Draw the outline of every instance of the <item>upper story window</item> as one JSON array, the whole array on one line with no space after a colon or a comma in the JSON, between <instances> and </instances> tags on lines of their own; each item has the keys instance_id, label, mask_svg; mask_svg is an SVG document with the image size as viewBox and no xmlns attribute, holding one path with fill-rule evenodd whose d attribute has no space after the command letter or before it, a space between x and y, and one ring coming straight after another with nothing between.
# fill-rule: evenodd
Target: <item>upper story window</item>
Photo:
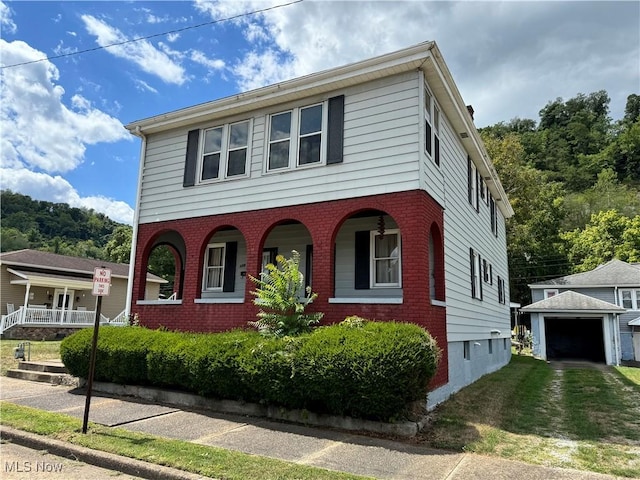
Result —
<instances>
[{"instance_id":1,"label":"upper story window","mask_svg":"<svg viewBox=\"0 0 640 480\"><path fill-rule=\"evenodd\" d=\"M200 174L200 180L205 181L246 175L247 170L248 150L250 130L250 121L245 121L211 128L204 131L204 136Z\"/></svg>"},{"instance_id":2,"label":"upper story window","mask_svg":"<svg viewBox=\"0 0 640 480\"><path fill-rule=\"evenodd\" d=\"M436 105L434 105L434 160L436 165L440 166L440 111Z\"/></svg>"},{"instance_id":3,"label":"upper story window","mask_svg":"<svg viewBox=\"0 0 640 480\"><path fill-rule=\"evenodd\" d=\"M426 87L424 90L424 105L425 127L425 149L428 155L432 155L432 117L431 113L432 103L432 97L428 89Z\"/></svg>"},{"instance_id":4,"label":"upper story window","mask_svg":"<svg viewBox=\"0 0 640 480\"><path fill-rule=\"evenodd\" d=\"M222 291L223 287L225 261L225 243L220 244L212 244L208 245L206 254L204 272L203 290L212 291Z\"/></svg>"},{"instance_id":5,"label":"upper story window","mask_svg":"<svg viewBox=\"0 0 640 480\"><path fill-rule=\"evenodd\" d=\"M544 292L544 297L545 299L550 298L559 294L559 290L557 289L545 289Z\"/></svg>"},{"instance_id":6,"label":"upper story window","mask_svg":"<svg viewBox=\"0 0 640 480\"><path fill-rule=\"evenodd\" d=\"M396 229L385 231L383 235L376 231L371 231L370 235L371 247L370 245L371 259L371 287L401 287L401 255L400 232Z\"/></svg>"},{"instance_id":7,"label":"upper story window","mask_svg":"<svg viewBox=\"0 0 640 480\"><path fill-rule=\"evenodd\" d=\"M497 210L495 201L491 195L490 201L489 199L490 212L491 230L493 234L497 237L498 235L498 231Z\"/></svg>"},{"instance_id":8,"label":"upper story window","mask_svg":"<svg viewBox=\"0 0 640 480\"><path fill-rule=\"evenodd\" d=\"M468 157L468 198L469 202L476 211L479 211L479 177L477 169L475 165L472 161L470 157Z\"/></svg>"},{"instance_id":9,"label":"upper story window","mask_svg":"<svg viewBox=\"0 0 640 480\"><path fill-rule=\"evenodd\" d=\"M640 289L619 289L620 305L624 308L630 310L640 310Z\"/></svg>"},{"instance_id":10,"label":"upper story window","mask_svg":"<svg viewBox=\"0 0 640 480\"><path fill-rule=\"evenodd\" d=\"M271 171L289 168L293 165L300 166L325 163L325 145L326 120L324 103L311 106L296 108L289 111L271 115L269 119L269 126L267 162L267 171Z\"/></svg>"}]
</instances>

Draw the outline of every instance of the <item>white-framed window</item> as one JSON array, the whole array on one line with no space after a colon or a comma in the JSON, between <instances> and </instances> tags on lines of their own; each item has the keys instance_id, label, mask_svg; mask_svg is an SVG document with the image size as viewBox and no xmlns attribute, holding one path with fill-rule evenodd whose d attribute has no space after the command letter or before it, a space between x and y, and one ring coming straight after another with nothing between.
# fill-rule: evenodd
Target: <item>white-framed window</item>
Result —
<instances>
[{"instance_id":1,"label":"white-framed window","mask_svg":"<svg viewBox=\"0 0 640 480\"><path fill-rule=\"evenodd\" d=\"M247 175L247 164L249 157L249 140L251 133L251 123L248 119L244 121L218 126L204 130L204 137L202 145L200 168L200 181L204 182Z\"/></svg>"},{"instance_id":2,"label":"white-framed window","mask_svg":"<svg viewBox=\"0 0 640 480\"><path fill-rule=\"evenodd\" d=\"M478 181L479 177L477 169L475 165L469 157L468 160L468 198L469 202L476 211L479 211L479 194L478 187L479 189Z\"/></svg>"},{"instance_id":3,"label":"white-framed window","mask_svg":"<svg viewBox=\"0 0 640 480\"><path fill-rule=\"evenodd\" d=\"M620 306L629 310L640 310L640 289L620 289L619 292L620 302Z\"/></svg>"},{"instance_id":4,"label":"white-framed window","mask_svg":"<svg viewBox=\"0 0 640 480\"><path fill-rule=\"evenodd\" d=\"M554 296L559 294L559 290L557 289L545 289L544 292L544 299L550 298Z\"/></svg>"},{"instance_id":5,"label":"white-framed window","mask_svg":"<svg viewBox=\"0 0 640 480\"><path fill-rule=\"evenodd\" d=\"M401 265L401 245L400 232L397 228L385 231L383 236L377 231L370 231L370 248L371 256L370 271L371 287L401 287L401 280L402 276Z\"/></svg>"},{"instance_id":6,"label":"white-framed window","mask_svg":"<svg viewBox=\"0 0 640 480\"><path fill-rule=\"evenodd\" d=\"M430 157L432 154L432 96L428 89L425 86L424 91L424 106L425 128L425 150Z\"/></svg>"},{"instance_id":7,"label":"white-framed window","mask_svg":"<svg viewBox=\"0 0 640 480\"><path fill-rule=\"evenodd\" d=\"M500 304L506 304L505 283L505 281L499 276L497 277L498 295L498 300Z\"/></svg>"},{"instance_id":8,"label":"white-framed window","mask_svg":"<svg viewBox=\"0 0 640 480\"><path fill-rule=\"evenodd\" d=\"M267 146L267 155L266 168L267 172L288 169L294 166L298 167L325 164L327 113L327 109L324 103L319 103L313 105L294 108L290 110L269 115Z\"/></svg>"},{"instance_id":9,"label":"white-framed window","mask_svg":"<svg viewBox=\"0 0 640 480\"><path fill-rule=\"evenodd\" d=\"M226 244L222 243L208 244L205 258L205 262L203 276L203 290L210 291L222 291L224 279L224 265Z\"/></svg>"},{"instance_id":10,"label":"white-framed window","mask_svg":"<svg viewBox=\"0 0 640 480\"><path fill-rule=\"evenodd\" d=\"M470 250L470 261L471 283L471 297L482 300L483 297L482 292L481 276L482 274L482 263L480 254L472 248Z\"/></svg>"}]
</instances>

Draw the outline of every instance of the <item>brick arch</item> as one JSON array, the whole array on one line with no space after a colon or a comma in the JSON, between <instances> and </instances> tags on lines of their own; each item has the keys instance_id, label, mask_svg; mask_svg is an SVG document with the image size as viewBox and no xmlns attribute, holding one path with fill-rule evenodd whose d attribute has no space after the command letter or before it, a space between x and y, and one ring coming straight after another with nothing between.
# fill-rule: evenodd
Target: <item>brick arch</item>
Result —
<instances>
[{"instance_id":1,"label":"brick arch","mask_svg":"<svg viewBox=\"0 0 640 480\"><path fill-rule=\"evenodd\" d=\"M160 246L165 246L169 247L174 257L175 262L174 281L174 292L177 284L178 286L177 294L178 298L182 298L184 275L185 261L187 253L187 247L184 238L180 232L174 229L166 228L162 228L150 234L147 239L139 239L139 246L140 244L144 247L138 250L136 257L135 279L133 297L138 300L144 300L146 289L146 273L148 269L149 258L153 250Z\"/></svg>"},{"instance_id":2,"label":"brick arch","mask_svg":"<svg viewBox=\"0 0 640 480\"><path fill-rule=\"evenodd\" d=\"M430 275L430 282L435 278L435 296L431 299L434 300L445 301L445 284L444 261L444 247L442 234L439 226L435 221L431 225L429 232L429 246L430 250L429 254L430 264L430 269L434 269L433 275ZM432 260L435 265L431 265ZM434 251L430 251L432 247Z\"/></svg>"}]
</instances>

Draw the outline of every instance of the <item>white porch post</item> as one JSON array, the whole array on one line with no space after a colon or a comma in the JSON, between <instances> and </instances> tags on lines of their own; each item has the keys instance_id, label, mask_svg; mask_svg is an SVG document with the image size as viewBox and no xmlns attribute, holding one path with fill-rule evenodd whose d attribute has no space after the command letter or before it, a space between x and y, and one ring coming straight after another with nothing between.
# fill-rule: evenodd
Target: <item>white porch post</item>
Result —
<instances>
[{"instance_id":1,"label":"white porch post","mask_svg":"<svg viewBox=\"0 0 640 480\"><path fill-rule=\"evenodd\" d=\"M66 311L67 298L68 288L69 287L65 286L63 295L62 300L62 308L60 318L60 324L64 323L64 319Z\"/></svg>"},{"instance_id":2,"label":"white porch post","mask_svg":"<svg viewBox=\"0 0 640 480\"><path fill-rule=\"evenodd\" d=\"M28 304L30 289L30 282L28 281L26 285L25 296L23 304L23 307L21 315L21 323L25 323L26 311Z\"/></svg>"}]
</instances>

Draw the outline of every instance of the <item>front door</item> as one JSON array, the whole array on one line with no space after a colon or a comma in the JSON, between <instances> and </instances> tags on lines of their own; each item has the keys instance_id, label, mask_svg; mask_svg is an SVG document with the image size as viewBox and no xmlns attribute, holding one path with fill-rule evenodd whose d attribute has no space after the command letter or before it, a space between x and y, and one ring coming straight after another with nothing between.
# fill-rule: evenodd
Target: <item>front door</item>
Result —
<instances>
[{"instance_id":1,"label":"front door","mask_svg":"<svg viewBox=\"0 0 640 480\"><path fill-rule=\"evenodd\" d=\"M66 295L65 294L64 289L56 289L54 295L54 301L53 308L60 310L64 309L65 310L69 310L73 308L74 290L67 290Z\"/></svg>"}]
</instances>

